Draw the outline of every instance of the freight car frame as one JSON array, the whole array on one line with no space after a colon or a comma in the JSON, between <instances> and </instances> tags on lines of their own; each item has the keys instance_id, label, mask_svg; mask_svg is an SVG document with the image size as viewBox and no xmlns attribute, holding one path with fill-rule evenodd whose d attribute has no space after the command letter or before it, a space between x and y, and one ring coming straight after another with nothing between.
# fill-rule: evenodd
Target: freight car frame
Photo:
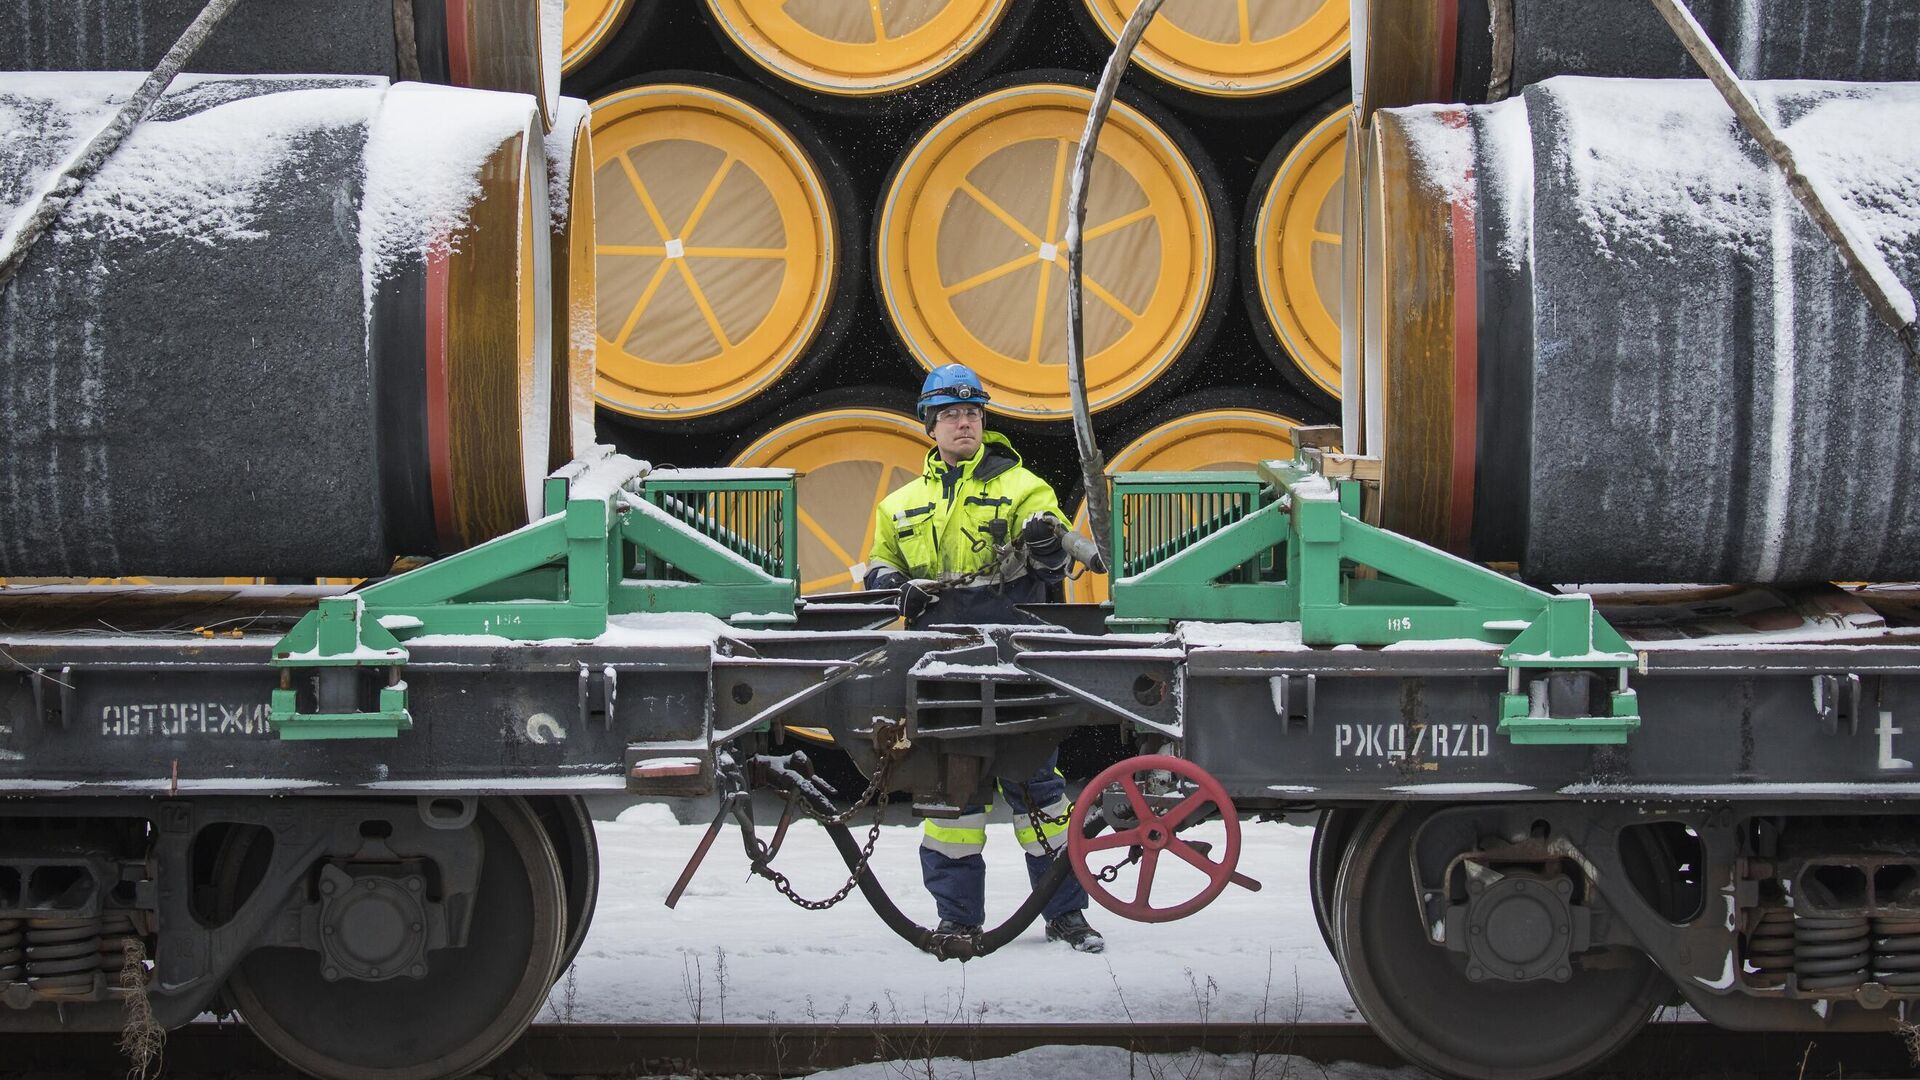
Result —
<instances>
[{"instance_id":1,"label":"freight car frame","mask_svg":"<svg viewBox=\"0 0 1920 1080\"><path fill-rule=\"evenodd\" d=\"M790 511L790 480L771 471L658 474L616 460L562 470L541 528L557 534L566 575L521 556L473 579L489 555L529 545L528 530L349 596L257 596L261 628L231 636L97 629L99 590L10 597L0 608L0 860L0 975L19 969L0 996L0 1031L122 1026L125 989L98 963L68 981L33 952L51 931L122 913L154 948L145 994L160 1025L182 1023L227 995L293 1063L324 1075L423 1068L402 1036L430 1012L454 1033L433 1062L482 1062L517 1035L586 928L597 873L581 793L699 794L755 774L739 761L775 762L788 725L823 725L869 774L881 768L928 813L957 808L983 777L1039 759L1075 724L1116 723L1141 752L1173 752L1219 779L1237 816L1321 812L1310 885L1322 926L1365 1015L1400 1052L1436 1070L1548 1075L1598 1061L1676 994L1714 1023L1742 1029L1886 1030L1913 1010L1920 898L1920 733L1920 631L1773 643L1622 642L1583 597L1550 596L1359 521L1359 462L1309 453L1252 477L1122 477L1115 607L1123 634L963 626L921 633L871 629L887 612L855 595L768 612L787 535L748 536L712 492L756 490L762 517ZM1533 1010L1494 1047L1458 1019L1520 1006ZM399 987L341 1046L326 1017ZM1187 790L1162 772L1140 781L1154 809L1180 802ZM1088 801L1115 828L1143 823L1110 793ZM1209 599L1257 624L1188 623ZM543 912L530 929L503 932L497 910ZM620 621L609 615L664 606L704 613ZM755 590L743 626L728 626L746 581ZM459 957L505 955L478 979ZM551 612L504 629L493 615ZM1380 876L1410 866L1412 887ZM347 620L322 633L323 609Z\"/></svg>"}]
</instances>

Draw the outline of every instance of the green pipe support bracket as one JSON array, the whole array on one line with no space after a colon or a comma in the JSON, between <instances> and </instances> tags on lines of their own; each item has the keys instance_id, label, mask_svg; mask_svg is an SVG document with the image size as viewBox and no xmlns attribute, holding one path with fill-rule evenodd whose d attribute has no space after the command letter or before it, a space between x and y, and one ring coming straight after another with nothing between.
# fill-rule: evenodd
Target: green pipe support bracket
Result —
<instances>
[{"instance_id":1,"label":"green pipe support bracket","mask_svg":"<svg viewBox=\"0 0 1920 1080\"><path fill-rule=\"evenodd\" d=\"M1398 642L1466 639L1505 645L1499 661L1509 672L1509 688L1500 701L1500 730L1519 745L1621 744L1640 725L1637 698L1625 679L1638 658L1583 594L1552 595L1486 567L1359 520L1360 484L1323 477L1305 454L1295 461L1268 461L1250 473L1144 473L1116 475L1113 547L1116 565L1109 625L1115 629L1165 631L1178 621L1297 623L1306 645L1385 645ZM1620 673L1599 708L1573 709L1581 715L1554 715L1582 687L1609 669Z\"/></svg>"},{"instance_id":2,"label":"green pipe support bracket","mask_svg":"<svg viewBox=\"0 0 1920 1080\"><path fill-rule=\"evenodd\" d=\"M563 467L545 481L545 517L516 531L344 596L323 598L273 649L271 663L281 671L281 686L272 693L271 720L282 740L394 737L411 727L403 671L409 657L405 641L425 635L541 640L591 640L607 632L612 614L700 612L740 625L792 625L798 596L796 513L792 473L650 470L646 464L616 455ZM294 674L338 668L385 668L386 680L371 711L302 711L297 705Z\"/></svg>"}]
</instances>

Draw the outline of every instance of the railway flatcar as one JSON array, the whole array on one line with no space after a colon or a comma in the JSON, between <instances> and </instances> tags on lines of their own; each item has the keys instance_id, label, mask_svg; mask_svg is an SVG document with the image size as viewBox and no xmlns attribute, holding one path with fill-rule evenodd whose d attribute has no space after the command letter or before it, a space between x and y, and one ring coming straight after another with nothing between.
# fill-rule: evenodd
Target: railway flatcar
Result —
<instances>
[{"instance_id":1,"label":"railway flatcar","mask_svg":"<svg viewBox=\"0 0 1920 1080\"><path fill-rule=\"evenodd\" d=\"M1041 625L899 627L896 597L855 590L871 500L918 467L922 443L902 390L953 349L979 352L999 413L1066 487L1062 189L1093 79L1132 4L1062 0L869 5L608 2L352 5L369 62L301 73L244 0L205 64L149 97L138 74L37 70L0 75L0 106L23 136L0 143L0 479L0 1033L180 1025L208 1010L238 1014L288 1064L325 1080L456 1076L485 1066L525 1030L591 923L599 865L584 795L711 796L716 834L736 825L752 872L800 903L777 865L782 830L804 815L826 827L875 918L933 960L985 958L1023 930L1071 874L1107 909L1145 922L1192 916L1233 887L1243 818L1316 821L1306 893L1364 1018L1409 1061L1453 1077L1549 1078L1599 1065L1668 1003L1735 1030L1894 1031L1920 1001L1920 594L1912 476L1920 383L1900 326L1889 326L1720 95L1669 55L1648 69L1609 51L1552 67L1574 25L1513 19L1524 4L1438 4L1439 22L1346 3L1174 3L1148 33L1093 162L1086 270L1096 429L1126 460L1110 481L1114 519L1068 602L1036 608ZM1736 64L1816 189L1896 287L1917 258L1914 147L1873 133L1920 130L1909 65L1872 62L1905 22L1756 22L1704 0L1689 8L1718 34L1745 27ZM1085 782L1047 876L1002 926L960 934L914 925L888 897L851 825L897 798L948 815L1090 725L1112 728L1127 755ZM46 43L66 5L27 5L22 68L155 63L144 38L104 59ZM835 797L814 776L824 740L860 771L864 794ZM138 122L105 161L60 179L117 113ZM194 5L126 0L125 10L188 21ZM50 229L16 251L26 219L57 196ZM788 818L754 820L760 789L785 796ZM168 584L90 584L74 575L167 575Z\"/></svg>"}]
</instances>

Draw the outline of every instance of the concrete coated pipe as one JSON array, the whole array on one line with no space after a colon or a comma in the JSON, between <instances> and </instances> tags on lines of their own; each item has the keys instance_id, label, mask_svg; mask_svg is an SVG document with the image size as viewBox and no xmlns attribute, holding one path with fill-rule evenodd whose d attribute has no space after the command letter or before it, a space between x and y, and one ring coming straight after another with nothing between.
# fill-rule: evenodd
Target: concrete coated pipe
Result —
<instances>
[{"instance_id":1,"label":"concrete coated pipe","mask_svg":"<svg viewBox=\"0 0 1920 1080\"><path fill-rule=\"evenodd\" d=\"M1435 102L1482 103L1502 100L1535 83L1560 74L1642 78L1695 78L1699 71L1653 5L1642 0L1614 3L1587 0L1443 0L1414 5L1401 0L1354 0L1354 97L1365 123L1376 109ZM1903 2L1804 0L1686 0L1686 5L1742 78L1904 81L1920 79L1920 5Z\"/></svg>"},{"instance_id":2,"label":"concrete coated pipe","mask_svg":"<svg viewBox=\"0 0 1920 1080\"><path fill-rule=\"evenodd\" d=\"M594 176L591 131L591 105L582 99L561 98L555 125L545 139L551 225L552 393L550 468L558 468L594 442L596 331L596 285Z\"/></svg>"},{"instance_id":3,"label":"concrete coated pipe","mask_svg":"<svg viewBox=\"0 0 1920 1080\"><path fill-rule=\"evenodd\" d=\"M874 268L881 309L907 353L925 370L964 357L991 392L990 412L1021 420L1060 421L1071 415L1066 379L1066 256L1063 248L1068 173L1092 96L1078 73L1050 72L1014 75L930 124L893 166L876 218ZM1091 410L1116 414L1151 403L1205 354L1223 316L1233 270L1231 216L1217 171L1192 136L1164 110L1123 91L1103 128L1088 190L1084 256L1087 389Z\"/></svg>"},{"instance_id":4,"label":"concrete coated pipe","mask_svg":"<svg viewBox=\"0 0 1920 1080\"><path fill-rule=\"evenodd\" d=\"M862 0L704 0L706 19L724 48L740 61L740 67L776 87L784 99L806 107L845 112L921 108L977 81L999 63L1018 36L1036 0L913 0L879 3Z\"/></svg>"},{"instance_id":5,"label":"concrete coated pipe","mask_svg":"<svg viewBox=\"0 0 1920 1080\"><path fill-rule=\"evenodd\" d=\"M1326 103L1299 118L1269 153L1257 173L1242 220L1246 223L1240 239L1241 283L1257 341L1284 379L1303 392L1341 398L1343 391L1343 345L1341 324L1346 184L1351 107L1343 98Z\"/></svg>"},{"instance_id":6,"label":"concrete coated pipe","mask_svg":"<svg viewBox=\"0 0 1920 1080\"><path fill-rule=\"evenodd\" d=\"M301 0L241 0L192 59L190 71L229 74L363 74L533 95L540 101L543 118L550 121L559 94L563 0ZM205 0L20 0L0 6L0 71L115 71L152 69L205 5Z\"/></svg>"},{"instance_id":7,"label":"concrete coated pipe","mask_svg":"<svg viewBox=\"0 0 1920 1080\"><path fill-rule=\"evenodd\" d=\"M596 191L597 314L596 400L632 426L690 434L731 430L800 394L842 341L863 288L864 236L849 179L829 147L795 111L757 87L724 77L686 72L657 74L596 99L591 120Z\"/></svg>"},{"instance_id":8,"label":"concrete coated pipe","mask_svg":"<svg viewBox=\"0 0 1920 1080\"><path fill-rule=\"evenodd\" d=\"M1308 93L1308 100L1326 94L1326 86L1310 91L1310 85L1341 74L1348 57L1350 0L1174 0L1164 4L1136 47L1132 62L1166 89L1173 89L1182 105L1210 112L1231 112L1223 106L1291 108L1302 103L1294 92ZM1096 48L1108 53L1140 0L1076 0L1076 14L1093 27Z\"/></svg>"},{"instance_id":9,"label":"concrete coated pipe","mask_svg":"<svg viewBox=\"0 0 1920 1080\"><path fill-rule=\"evenodd\" d=\"M1369 242L1368 349L1380 359L1385 393L1383 525L1484 560L1517 560L1527 577L1562 582L1770 582L1910 579L1919 574L1920 379L1891 330L1875 317L1836 252L1708 83L1558 78L1494 106L1427 106L1376 113L1366 192ZM1920 85L1754 84L1807 171L1907 283L1920 268L1920 144L1883 133L1920 130Z\"/></svg>"},{"instance_id":10,"label":"concrete coated pipe","mask_svg":"<svg viewBox=\"0 0 1920 1080\"><path fill-rule=\"evenodd\" d=\"M528 522L548 460L547 188L539 119L533 98L364 78L182 78L42 238L0 300L0 572L11 575L362 576L384 573L394 557L460 550ZM17 137L0 141L0 223L10 222L61 161L139 84L139 75L0 75L0 114Z\"/></svg>"}]
</instances>

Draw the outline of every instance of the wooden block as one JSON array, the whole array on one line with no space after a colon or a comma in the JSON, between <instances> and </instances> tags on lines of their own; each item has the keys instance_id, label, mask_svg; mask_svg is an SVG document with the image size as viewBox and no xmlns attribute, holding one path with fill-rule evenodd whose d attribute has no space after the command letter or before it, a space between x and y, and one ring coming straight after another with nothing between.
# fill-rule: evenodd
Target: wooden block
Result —
<instances>
[{"instance_id":1,"label":"wooden block","mask_svg":"<svg viewBox=\"0 0 1920 1080\"><path fill-rule=\"evenodd\" d=\"M1383 477L1383 464L1379 457L1329 453L1322 456L1321 465L1323 475L1329 478L1342 478L1378 482Z\"/></svg>"},{"instance_id":2,"label":"wooden block","mask_svg":"<svg viewBox=\"0 0 1920 1080\"><path fill-rule=\"evenodd\" d=\"M1303 425L1293 429L1293 441L1296 449L1312 449L1329 450L1340 446L1342 435L1340 425Z\"/></svg>"}]
</instances>

